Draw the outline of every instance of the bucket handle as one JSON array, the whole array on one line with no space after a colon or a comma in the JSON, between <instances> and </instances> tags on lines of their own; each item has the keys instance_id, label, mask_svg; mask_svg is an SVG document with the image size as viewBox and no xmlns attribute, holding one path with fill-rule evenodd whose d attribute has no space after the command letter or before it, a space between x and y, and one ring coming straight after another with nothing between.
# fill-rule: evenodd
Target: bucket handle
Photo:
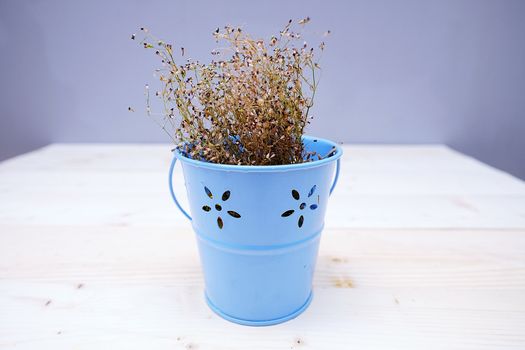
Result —
<instances>
[{"instance_id":1,"label":"bucket handle","mask_svg":"<svg viewBox=\"0 0 525 350\"><path fill-rule=\"evenodd\" d=\"M179 210L191 221L192 219L190 215L184 210L178 201L174 192L173 187L173 173L177 158L175 157L177 156L173 156L173 159L170 166L169 173L169 187L172 198Z\"/></svg>"},{"instance_id":2,"label":"bucket handle","mask_svg":"<svg viewBox=\"0 0 525 350\"><path fill-rule=\"evenodd\" d=\"M332 186L331 187L329 193L330 196L334 190L338 180L340 169L340 158L337 159L336 167L336 171Z\"/></svg>"}]
</instances>

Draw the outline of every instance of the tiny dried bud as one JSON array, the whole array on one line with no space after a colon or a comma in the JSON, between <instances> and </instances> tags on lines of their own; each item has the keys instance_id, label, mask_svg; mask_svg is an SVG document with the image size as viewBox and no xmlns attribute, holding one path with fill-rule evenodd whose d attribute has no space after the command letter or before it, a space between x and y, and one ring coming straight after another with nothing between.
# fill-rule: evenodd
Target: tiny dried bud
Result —
<instances>
[{"instance_id":1,"label":"tiny dried bud","mask_svg":"<svg viewBox=\"0 0 525 350\"><path fill-rule=\"evenodd\" d=\"M307 17L303 19L298 22L299 24L303 25L309 22L310 21L310 17Z\"/></svg>"}]
</instances>

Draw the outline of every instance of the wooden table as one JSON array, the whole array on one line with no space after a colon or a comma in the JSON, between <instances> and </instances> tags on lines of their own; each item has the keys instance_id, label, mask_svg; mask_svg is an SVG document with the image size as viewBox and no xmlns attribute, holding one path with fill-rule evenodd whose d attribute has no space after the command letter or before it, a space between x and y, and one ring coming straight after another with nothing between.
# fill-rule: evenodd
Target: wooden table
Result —
<instances>
[{"instance_id":1,"label":"wooden table","mask_svg":"<svg viewBox=\"0 0 525 350\"><path fill-rule=\"evenodd\" d=\"M172 204L166 185L170 154L168 145L64 145L58 144L0 163L0 349L377 349L525 349L525 183L443 146L345 146L340 182L329 205L314 284L315 298L309 309L294 321L266 328L244 327L222 320L206 307L203 297L203 282L194 238L189 224ZM181 171L177 169L176 191L184 198Z\"/></svg>"}]
</instances>

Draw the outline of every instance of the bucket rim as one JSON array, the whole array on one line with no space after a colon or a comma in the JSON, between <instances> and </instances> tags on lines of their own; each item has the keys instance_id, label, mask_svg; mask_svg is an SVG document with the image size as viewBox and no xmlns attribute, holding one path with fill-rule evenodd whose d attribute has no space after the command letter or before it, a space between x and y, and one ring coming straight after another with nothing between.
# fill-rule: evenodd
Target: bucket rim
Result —
<instances>
[{"instance_id":1,"label":"bucket rim","mask_svg":"<svg viewBox=\"0 0 525 350\"><path fill-rule=\"evenodd\" d=\"M182 162L198 167L216 170L236 171L245 172L265 172L288 171L312 168L318 167L337 160L342 156L343 152L341 147L336 143L327 139L306 135L302 136L303 143L316 142L321 142L333 146L336 150L335 154L327 158L310 162L293 164L275 165L238 165L214 163L192 159L184 155L176 148L173 150L174 156Z\"/></svg>"}]
</instances>

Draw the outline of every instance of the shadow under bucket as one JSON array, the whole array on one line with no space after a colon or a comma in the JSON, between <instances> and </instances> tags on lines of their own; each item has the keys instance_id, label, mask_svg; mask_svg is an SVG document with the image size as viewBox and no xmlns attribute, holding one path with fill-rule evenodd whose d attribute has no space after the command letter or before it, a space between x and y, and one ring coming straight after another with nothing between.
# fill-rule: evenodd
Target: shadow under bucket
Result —
<instances>
[{"instance_id":1,"label":"shadow under bucket","mask_svg":"<svg viewBox=\"0 0 525 350\"><path fill-rule=\"evenodd\" d=\"M294 318L307 308L312 298L312 280L328 199L336 184L339 171L339 160L343 152L338 145L328 140L304 136L303 142L307 151L314 151L322 155L333 153L330 157L321 160L299 164L268 166L246 166L215 164L191 159L176 150L170 169L169 180L170 191L177 206L192 223L197 239L206 288L206 300L211 309L225 319L239 324L255 326L273 325ZM191 216L178 203L172 188L172 174L177 158L182 164Z\"/></svg>"}]
</instances>

